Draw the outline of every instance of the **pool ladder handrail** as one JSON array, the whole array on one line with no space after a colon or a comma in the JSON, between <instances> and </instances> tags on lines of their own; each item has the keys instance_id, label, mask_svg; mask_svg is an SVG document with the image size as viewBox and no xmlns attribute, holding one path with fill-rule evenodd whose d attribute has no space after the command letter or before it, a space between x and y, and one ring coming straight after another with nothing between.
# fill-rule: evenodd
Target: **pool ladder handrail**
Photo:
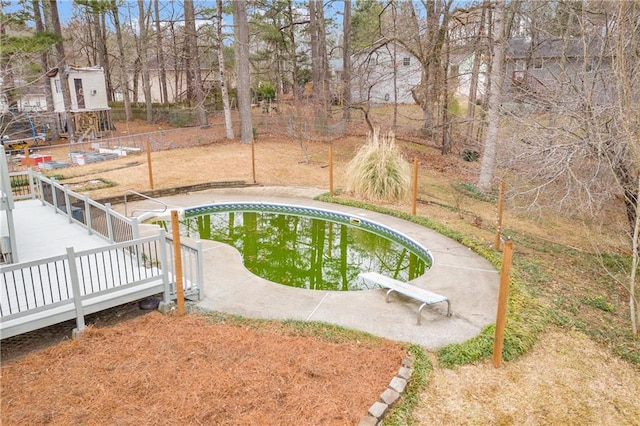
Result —
<instances>
[{"instance_id":1,"label":"pool ladder handrail","mask_svg":"<svg viewBox=\"0 0 640 426\"><path fill-rule=\"evenodd\" d=\"M127 194L133 194L148 200L162 205L163 206L162 210L158 209L143 209L141 208L132 210L131 215L132 217L136 212L153 213L162 213L166 212L168 208L167 204L159 200L133 190L126 190L124 193L124 216L129 217L127 210Z\"/></svg>"}]
</instances>

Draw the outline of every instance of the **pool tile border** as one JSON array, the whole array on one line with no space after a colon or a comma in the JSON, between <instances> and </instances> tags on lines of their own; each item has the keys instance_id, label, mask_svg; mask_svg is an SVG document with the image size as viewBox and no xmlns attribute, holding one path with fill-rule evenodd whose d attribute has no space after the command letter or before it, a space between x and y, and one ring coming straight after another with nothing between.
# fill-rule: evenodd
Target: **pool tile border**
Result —
<instances>
[{"instance_id":1,"label":"pool tile border","mask_svg":"<svg viewBox=\"0 0 640 426\"><path fill-rule=\"evenodd\" d=\"M289 204L254 202L224 202L186 208L182 211L185 218L211 213L217 213L233 211L256 212L284 213L294 215L322 219L364 229L375 234L392 240L411 250L423 260L425 261L429 268L433 265L434 259L430 251L408 236L381 224L362 217L329 210Z\"/></svg>"}]
</instances>

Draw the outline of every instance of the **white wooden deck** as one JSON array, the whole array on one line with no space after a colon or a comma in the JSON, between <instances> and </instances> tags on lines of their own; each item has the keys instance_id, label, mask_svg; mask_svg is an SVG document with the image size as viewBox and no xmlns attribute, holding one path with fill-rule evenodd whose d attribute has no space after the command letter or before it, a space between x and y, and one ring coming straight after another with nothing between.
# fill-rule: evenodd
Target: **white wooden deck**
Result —
<instances>
[{"instance_id":1,"label":"white wooden deck","mask_svg":"<svg viewBox=\"0 0 640 426\"><path fill-rule=\"evenodd\" d=\"M99 235L90 235L88 230L62 214L56 214L50 206L44 206L37 199L15 202L14 221L18 252L17 262L1 265L2 277L0 284L0 337L4 338L77 317L162 292L168 295L169 288L168 277L157 266L145 265L141 255L150 241L137 246L133 241L113 245ZM69 262L74 264L76 280L75 291L71 273ZM73 253L86 253L83 257L70 257L67 248L72 248ZM165 244L163 235L160 241L151 236L141 241L152 240ZM84 327L83 318L79 324Z\"/></svg>"},{"instance_id":2,"label":"white wooden deck","mask_svg":"<svg viewBox=\"0 0 640 426\"><path fill-rule=\"evenodd\" d=\"M67 247L74 247L78 251L107 246L111 243L99 235L92 235L83 227L74 223L70 223L67 216L55 213L51 207L43 205L40 200L15 201L15 207L13 211L18 253L18 262L25 262L65 254Z\"/></svg>"}]
</instances>

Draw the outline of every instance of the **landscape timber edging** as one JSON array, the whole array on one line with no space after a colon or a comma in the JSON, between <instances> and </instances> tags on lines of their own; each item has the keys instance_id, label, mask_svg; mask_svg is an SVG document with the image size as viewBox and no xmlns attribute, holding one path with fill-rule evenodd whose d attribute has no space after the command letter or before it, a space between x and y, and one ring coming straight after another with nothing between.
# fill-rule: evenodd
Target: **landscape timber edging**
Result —
<instances>
[{"instance_id":1,"label":"landscape timber edging","mask_svg":"<svg viewBox=\"0 0 640 426\"><path fill-rule=\"evenodd\" d=\"M192 192L204 191L209 189L228 188L243 188L245 187L260 186L256 183L247 183L244 181L220 181L218 182L210 182L185 186L168 188L146 191L139 191L142 195L133 194L127 195L127 201L138 201L143 200L147 197L152 198L156 198ZM93 199L95 201L104 205L107 204L120 204L124 203L124 194L122 195Z\"/></svg>"}]
</instances>

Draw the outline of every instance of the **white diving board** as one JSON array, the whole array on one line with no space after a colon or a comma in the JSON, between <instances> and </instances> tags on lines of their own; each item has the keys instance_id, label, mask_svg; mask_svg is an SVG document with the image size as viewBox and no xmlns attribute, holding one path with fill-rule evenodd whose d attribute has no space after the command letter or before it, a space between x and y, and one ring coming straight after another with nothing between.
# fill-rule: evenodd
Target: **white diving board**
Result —
<instances>
[{"instance_id":1,"label":"white diving board","mask_svg":"<svg viewBox=\"0 0 640 426\"><path fill-rule=\"evenodd\" d=\"M395 292L422 302L417 313L417 324L421 325L421 311L425 306L443 302L447 302L447 317L452 315L450 303L448 297L441 295L432 292L412 285L406 282L400 281L375 272L360 273L360 277L369 284L375 284L383 287L387 289L386 298L386 302L390 302L389 297L390 293Z\"/></svg>"}]
</instances>

